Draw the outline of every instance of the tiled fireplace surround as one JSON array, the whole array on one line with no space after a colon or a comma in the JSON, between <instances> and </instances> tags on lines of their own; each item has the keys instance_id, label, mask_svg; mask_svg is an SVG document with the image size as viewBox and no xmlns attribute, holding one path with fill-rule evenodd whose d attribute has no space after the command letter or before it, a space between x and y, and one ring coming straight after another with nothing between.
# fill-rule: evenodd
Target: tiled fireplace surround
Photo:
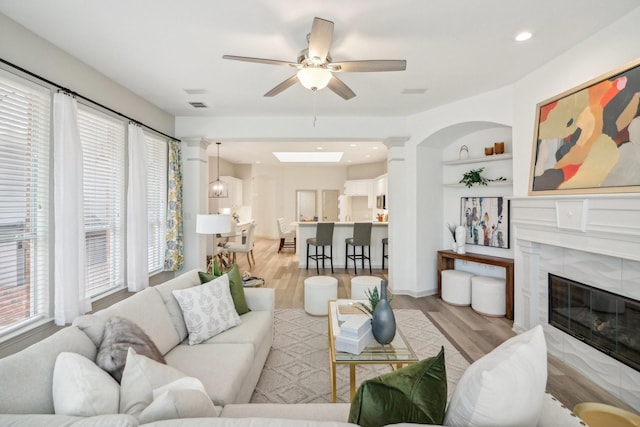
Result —
<instances>
[{"instance_id":1,"label":"tiled fireplace surround","mask_svg":"<svg viewBox=\"0 0 640 427\"><path fill-rule=\"evenodd\" d=\"M515 262L514 317L514 331L521 332L539 324L543 325L549 352L640 412L640 373L548 324L548 273L553 273L601 289L640 301L640 196L635 195L541 197L511 198L510 210Z\"/></svg>"}]
</instances>

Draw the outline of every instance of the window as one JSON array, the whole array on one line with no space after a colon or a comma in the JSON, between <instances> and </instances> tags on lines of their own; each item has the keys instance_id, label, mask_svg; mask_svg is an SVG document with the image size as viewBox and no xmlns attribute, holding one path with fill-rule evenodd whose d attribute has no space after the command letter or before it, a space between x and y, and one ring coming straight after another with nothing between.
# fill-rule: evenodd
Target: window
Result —
<instances>
[{"instance_id":1,"label":"window","mask_svg":"<svg viewBox=\"0 0 640 427\"><path fill-rule=\"evenodd\" d=\"M148 270L150 274L162 271L164 267L165 249L166 238L165 227L166 222L167 178L168 147L167 141L154 135L145 132L147 144L147 157L148 195L147 199L148 211Z\"/></svg>"},{"instance_id":2,"label":"window","mask_svg":"<svg viewBox=\"0 0 640 427\"><path fill-rule=\"evenodd\" d=\"M0 70L0 333L6 333L27 323L49 315L49 179L51 95L49 90Z\"/></svg>"},{"instance_id":3,"label":"window","mask_svg":"<svg viewBox=\"0 0 640 427\"><path fill-rule=\"evenodd\" d=\"M124 232L125 216L124 212L125 198L125 123L83 105L79 105L78 123L83 150L84 184L84 221L86 241L87 279L86 288L87 296L93 297L124 286L124 257L125 239Z\"/></svg>"}]
</instances>

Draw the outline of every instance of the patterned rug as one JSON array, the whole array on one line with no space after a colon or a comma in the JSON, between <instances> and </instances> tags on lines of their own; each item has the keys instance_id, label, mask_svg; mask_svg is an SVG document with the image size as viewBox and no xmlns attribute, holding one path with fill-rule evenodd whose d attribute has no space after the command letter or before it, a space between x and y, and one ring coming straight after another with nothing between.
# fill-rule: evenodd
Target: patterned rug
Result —
<instances>
[{"instance_id":1,"label":"patterned rug","mask_svg":"<svg viewBox=\"0 0 640 427\"><path fill-rule=\"evenodd\" d=\"M252 398L250 402L285 403L318 403L331 401L331 392L329 374L327 327L327 317L316 317L307 315L302 309L282 309L275 311L275 330L274 343ZM449 398L462 373L470 365L466 360L420 310L399 309L394 311L398 326L418 357L422 359L436 355L444 345ZM337 365L337 402L349 402L349 368L345 365ZM391 371L389 365L358 365L356 371L356 378L358 386L363 380Z\"/></svg>"}]
</instances>

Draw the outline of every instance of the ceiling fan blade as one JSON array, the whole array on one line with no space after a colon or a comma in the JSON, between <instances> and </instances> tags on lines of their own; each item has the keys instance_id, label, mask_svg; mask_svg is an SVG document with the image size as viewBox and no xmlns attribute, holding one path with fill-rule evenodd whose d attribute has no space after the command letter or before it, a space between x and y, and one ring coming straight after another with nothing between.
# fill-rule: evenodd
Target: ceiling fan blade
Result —
<instances>
[{"instance_id":1,"label":"ceiling fan blade","mask_svg":"<svg viewBox=\"0 0 640 427\"><path fill-rule=\"evenodd\" d=\"M329 52L329 51L332 40L334 27L334 23L330 21L315 17L312 26L311 32L309 36L309 58L313 58L315 57L319 58L319 63L324 63Z\"/></svg>"},{"instance_id":2,"label":"ceiling fan blade","mask_svg":"<svg viewBox=\"0 0 640 427\"><path fill-rule=\"evenodd\" d=\"M276 86L264 95L266 97L272 97L277 95L293 85L298 82L298 78L296 73L289 78Z\"/></svg>"},{"instance_id":3,"label":"ceiling fan blade","mask_svg":"<svg viewBox=\"0 0 640 427\"><path fill-rule=\"evenodd\" d=\"M402 71L406 70L406 60L363 60L361 61L355 61L333 62L329 65L329 69L335 72L371 72L394 71Z\"/></svg>"},{"instance_id":4,"label":"ceiling fan blade","mask_svg":"<svg viewBox=\"0 0 640 427\"><path fill-rule=\"evenodd\" d=\"M232 60L248 62L260 63L272 65L287 66L296 67L298 64L286 61L275 60L271 59L257 58L240 56L228 55L223 55L222 59L227 59Z\"/></svg>"},{"instance_id":5,"label":"ceiling fan blade","mask_svg":"<svg viewBox=\"0 0 640 427\"><path fill-rule=\"evenodd\" d=\"M333 75L327 86L328 88L341 97L346 100L348 100L356 96L356 94L341 80L334 75Z\"/></svg>"}]
</instances>

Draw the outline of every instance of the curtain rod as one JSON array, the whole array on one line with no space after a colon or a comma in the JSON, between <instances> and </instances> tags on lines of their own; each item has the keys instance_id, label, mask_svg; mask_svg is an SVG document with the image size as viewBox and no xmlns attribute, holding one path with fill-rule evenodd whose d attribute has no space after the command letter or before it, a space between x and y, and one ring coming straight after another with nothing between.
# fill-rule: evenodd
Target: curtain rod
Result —
<instances>
[{"instance_id":1,"label":"curtain rod","mask_svg":"<svg viewBox=\"0 0 640 427\"><path fill-rule=\"evenodd\" d=\"M95 101L80 94L74 91L64 87L52 81L14 64L0 57L1 62L14 68L30 76L34 77L74 96L80 98L128 120L175 141L180 142L180 140L176 138L138 121L115 110Z\"/></svg>"}]
</instances>

